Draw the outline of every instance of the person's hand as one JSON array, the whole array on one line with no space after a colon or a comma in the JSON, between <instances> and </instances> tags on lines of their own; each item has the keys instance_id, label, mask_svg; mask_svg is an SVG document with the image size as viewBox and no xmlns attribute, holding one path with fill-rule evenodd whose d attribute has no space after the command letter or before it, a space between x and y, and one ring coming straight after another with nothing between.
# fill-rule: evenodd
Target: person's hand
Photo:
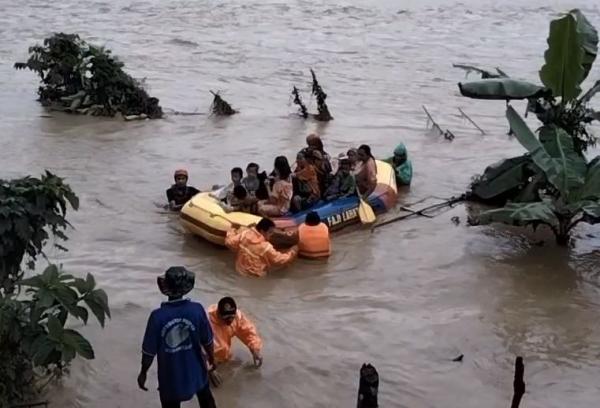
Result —
<instances>
[{"instance_id":1,"label":"person's hand","mask_svg":"<svg viewBox=\"0 0 600 408\"><path fill-rule=\"evenodd\" d=\"M222 383L222 379L214 366L208 373L210 382L213 387L218 388Z\"/></svg>"},{"instance_id":2,"label":"person's hand","mask_svg":"<svg viewBox=\"0 0 600 408\"><path fill-rule=\"evenodd\" d=\"M262 366L263 362L263 358L260 353L260 352L257 351L252 353L253 359L254 364L256 368L260 368Z\"/></svg>"},{"instance_id":3,"label":"person's hand","mask_svg":"<svg viewBox=\"0 0 600 408\"><path fill-rule=\"evenodd\" d=\"M145 391L149 391L148 390L145 385L147 377L146 373L144 372L140 372L140 373L138 376L137 380L139 388Z\"/></svg>"}]
</instances>

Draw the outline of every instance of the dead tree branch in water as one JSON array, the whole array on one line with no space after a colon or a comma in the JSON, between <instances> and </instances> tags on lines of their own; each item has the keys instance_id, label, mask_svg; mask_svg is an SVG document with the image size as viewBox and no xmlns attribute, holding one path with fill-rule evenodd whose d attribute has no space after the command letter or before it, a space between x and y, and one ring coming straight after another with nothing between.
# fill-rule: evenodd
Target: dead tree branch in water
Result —
<instances>
[{"instance_id":1,"label":"dead tree branch in water","mask_svg":"<svg viewBox=\"0 0 600 408\"><path fill-rule=\"evenodd\" d=\"M515 362L515 370L513 386L513 392L514 392L512 401L511 408L519 408L520 402L526 390L526 386L524 380L524 365L522 357L518 356Z\"/></svg>"},{"instance_id":2,"label":"dead tree branch in water","mask_svg":"<svg viewBox=\"0 0 600 408\"><path fill-rule=\"evenodd\" d=\"M453 133L447 129L444 132L442 129L433 118L425 106L426 105L422 105L422 107L426 114L428 118L427 126L430 122L433 130L434 129L447 140L452 141L455 137Z\"/></svg>"},{"instance_id":3,"label":"dead tree branch in water","mask_svg":"<svg viewBox=\"0 0 600 408\"><path fill-rule=\"evenodd\" d=\"M485 131L474 122L461 108L458 108L459 111L464 118L465 118L474 126L480 131L482 135L486 135Z\"/></svg>"},{"instance_id":4,"label":"dead tree branch in water","mask_svg":"<svg viewBox=\"0 0 600 408\"><path fill-rule=\"evenodd\" d=\"M308 116L308 111L302 100L300 96L299 91L296 86L293 86L292 94L293 98L294 96L293 103L299 106L299 113L302 117L306 119Z\"/></svg>"},{"instance_id":5,"label":"dead tree branch in water","mask_svg":"<svg viewBox=\"0 0 600 408\"><path fill-rule=\"evenodd\" d=\"M318 82L314 71L311 68L310 70L312 77L312 94L316 96L317 104L318 114L314 116L316 120L321 121L329 121L333 119L329 111L328 107L326 103L327 94L323 90L321 86Z\"/></svg>"},{"instance_id":6,"label":"dead tree branch in water","mask_svg":"<svg viewBox=\"0 0 600 408\"><path fill-rule=\"evenodd\" d=\"M378 408L378 392L379 378L377 370L370 364L363 364L360 370L360 374L358 395L357 408Z\"/></svg>"},{"instance_id":7,"label":"dead tree branch in water","mask_svg":"<svg viewBox=\"0 0 600 408\"><path fill-rule=\"evenodd\" d=\"M220 116L229 116L238 113L238 111L234 110L231 105L221 98L219 92L210 91L214 96L214 98L211 107L211 111L213 115Z\"/></svg>"}]
</instances>

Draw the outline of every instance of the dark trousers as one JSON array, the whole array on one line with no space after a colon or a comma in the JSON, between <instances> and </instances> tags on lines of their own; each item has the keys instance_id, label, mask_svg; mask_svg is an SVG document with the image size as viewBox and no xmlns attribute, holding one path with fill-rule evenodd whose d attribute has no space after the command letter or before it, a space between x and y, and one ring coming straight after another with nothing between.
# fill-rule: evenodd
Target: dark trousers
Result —
<instances>
[{"instance_id":1,"label":"dark trousers","mask_svg":"<svg viewBox=\"0 0 600 408\"><path fill-rule=\"evenodd\" d=\"M197 392L197 397L200 408L216 408L216 404L209 385L208 385L203 389ZM162 401L161 399L162 408L180 408L182 402L176 401Z\"/></svg>"}]
</instances>

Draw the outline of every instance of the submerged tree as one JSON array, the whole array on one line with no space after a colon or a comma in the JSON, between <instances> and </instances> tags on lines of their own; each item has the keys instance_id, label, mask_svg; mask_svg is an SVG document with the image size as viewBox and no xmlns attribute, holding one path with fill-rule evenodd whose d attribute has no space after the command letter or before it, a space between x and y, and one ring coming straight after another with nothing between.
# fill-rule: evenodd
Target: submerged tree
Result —
<instances>
[{"instance_id":1,"label":"submerged tree","mask_svg":"<svg viewBox=\"0 0 600 408\"><path fill-rule=\"evenodd\" d=\"M469 199L505 207L484 212L471 222L480 223L502 222L515 225L533 225L546 224L554 230L559 244L566 244L571 230L580 221L595 223L600 212L597 206L600 193L597 188L600 183L600 174L597 170L598 157L588 164L584 154L588 148L597 142L586 126L593 121L600 119L600 115L587 104L600 89L600 80L582 96L581 84L587 77L597 54L598 36L596 30L579 10L574 10L551 22L544 67L540 69L540 78L543 86L510 78L503 71L498 71L498 75L482 70L488 78L480 81L459 84L460 92L469 98L505 100L508 104L511 100L528 99L527 111L534 113L542 123L536 138L513 108L509 107L507 114L511 128L517 138L530 153L504 160L487 168L482 176L476 178L470 186Z\"/></svg>"},{"instance_id":2,"label":"submerged tree","mask_svg":"<svg viewBox=\"0 0 600 408\"><path fill-rule=\"evenodd\" d=\"M217 116L229 116L238 113L238 111L233 109L230 104L223 99L218 92L209 91L214 97L211 107L211 113Z\"/></svg>"},{"instance_id":3,"label":"submerged tree","mask_svg":"<svg viewBox=\"0 0 600 408\"><path fill-rule=\"evenodd\" d=\"M87 359L95 358L92 346L78 331L66 327L68 317L87 323L90 310L103 327L110 314L106 293L101 289L97 289L91 273L84 280L62 272L60 266L49 264L43 273L24 279L23 263L29 269L33 269L36 260L40 255L46 258L43 249L50 237L60 240L67 240L64 231L69 225L65 217L68 204L74 209L78 209L78 199L61 178L48 172L39 179L30 177L10 181L0 180L0 356L0 379L0 406L7 407L31 398L42 383L65 373L71 361L78 355ZM57 248L65 250L60 244L54 244Z\"/></svg>"},{"instance_id":4,"label":"submerged tree","mask_svg":"<svg viewBox=\"0 0 600 408\"><path fill-rule=\"evenodd\" d=\"M299 91L296 86L293 86L292 95L294 99L293 98L293 103L297 105L298 105L298 111L300 115L301 116L306 119L309 115L308 116L308 111L301 98Z\"/></svg>"},{"instance_id":5,"label":"submerged tree","mask_svg":"<svg viewBox=\"0 0 600 408\"><path fill-rule=\"evenodd\" d=\"M37 45L29 48L30 57L27 62L15 63L15 69L30 69L40 76L42 84L38 90L39 100L43 105L56 110L98 116L113 116L120 112L124 117L161 118L163 114L157 98L150 97L139 82L123 71L124 64L111 54L109 50L89 44L81 39L78 35L59 33L44 40L43 46Z\"/></svg>"},{"instance_id":6,"label":"submerged tree","mask_svg":"<svg viewBox=\"0 0 600 408\"><path fill-rule=\"evenodd\" d=\"M321 121L329 121L333 119L329 111L328 107L326 103L327 94L323 90L317 79L314 71L311 68L310 70L312 77L312 94L316 97L318 114L314 116L316 120Z\"/></svg>"}]
</instances>

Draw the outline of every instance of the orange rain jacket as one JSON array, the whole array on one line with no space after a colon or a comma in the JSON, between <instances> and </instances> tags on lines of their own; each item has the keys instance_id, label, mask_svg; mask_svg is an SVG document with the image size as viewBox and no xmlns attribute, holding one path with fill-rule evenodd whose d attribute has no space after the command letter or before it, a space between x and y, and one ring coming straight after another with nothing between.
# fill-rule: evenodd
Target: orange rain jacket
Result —
<instances>
[{"instance_id":1,"label":"orange rain jacket","mask_svg":"<svg viewBox=\"0 0 600 408\"><path fill-rule=\"evenodd\" d=\"M226 362L232 358L231 345L232 337L237 337L253 353L260 353L263 344L259 335L253 322L244 315L242 311L237 310L236 317L231 325L227 325L220 320L218 316L217 305L211 305L208 310L209 319L213 333L214 341L214 352L216 363Z\"/></svg>"},{"instance_id":2,"label":"orange rain jacket","mask_svg":"<svg viewBox=\"0 0 600 408\"><path fill-rule=\"evenodd\" d=\"M293 260L297 254L297 247L285 252L279 252L254 228L242 228L234 230L228 230L224 244L237 252L236 265L236 270L241 274L245 276L264 277L269 267L285 265Z\"/></svg>"}]
</instances>

